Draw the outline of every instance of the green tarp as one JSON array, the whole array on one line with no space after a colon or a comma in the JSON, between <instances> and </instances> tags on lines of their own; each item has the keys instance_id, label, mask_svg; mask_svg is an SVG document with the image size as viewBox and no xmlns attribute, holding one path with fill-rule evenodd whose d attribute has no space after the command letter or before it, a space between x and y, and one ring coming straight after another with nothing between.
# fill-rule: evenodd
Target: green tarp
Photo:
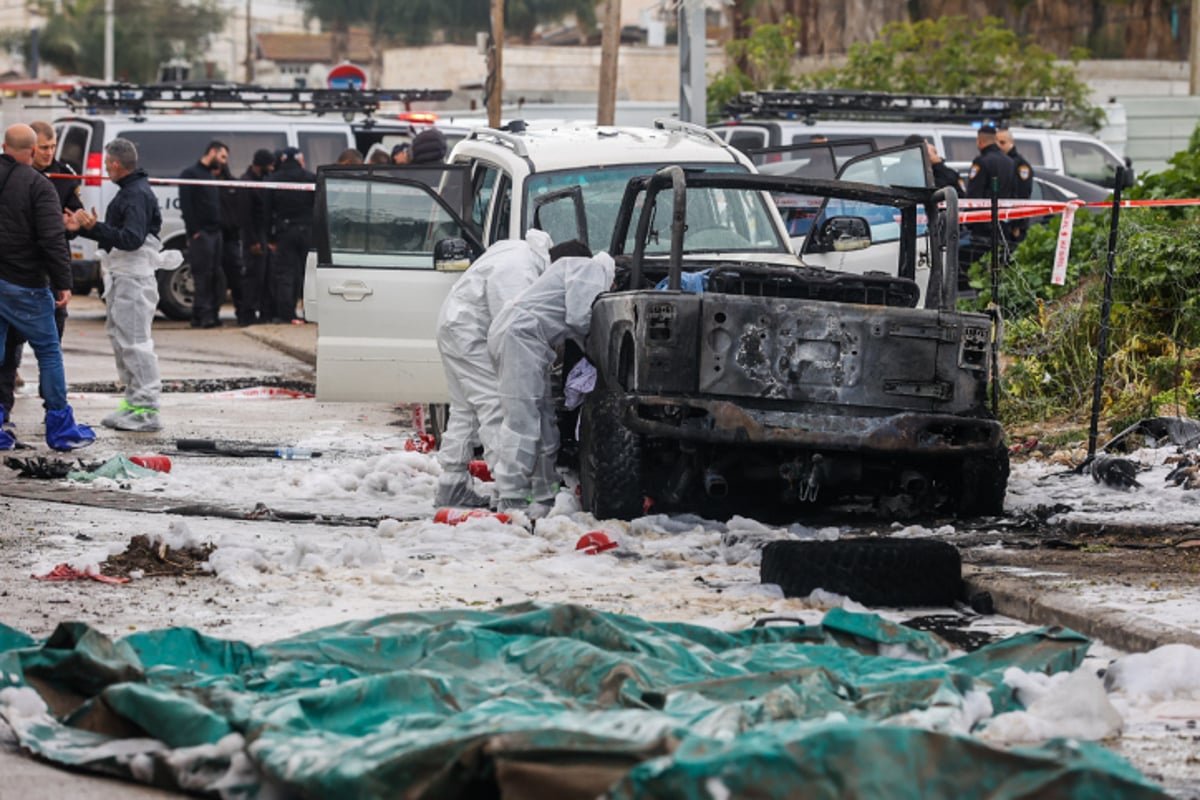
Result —
<instances>
[{"instance_id":1,"label":"green tarp","mask_svg":"<svg viewBox=\"0 0 1200 800\"><path fill-rule=\"evenodd\" d=\"M763 627L732 633L679 623L656 623L572 605L523 604L490 610L417 612L346 623L258 647L210 638L189 629L168 629L110 640L82 623L63 624L42 643L0 625L0 709L25 748L51 761L188 791L234 797L373 798L377 797L630 798L890 798L1163 797L1161 791L1118 757L1096 744L1056 741L1034 748L1004 749L943 729L969 692L987 692L997 713L1020 708L1000 678L1008 666L1051 673L1078 667L1090 642L1064 629L1041 629L953 658L938 639L870 615L831 610L820 625ZM12 702L14 686L36 689L51 711L32 714L29 703ZM892 717L924 711L929 730L899 725Z\"/></svg>"}]
</instances>

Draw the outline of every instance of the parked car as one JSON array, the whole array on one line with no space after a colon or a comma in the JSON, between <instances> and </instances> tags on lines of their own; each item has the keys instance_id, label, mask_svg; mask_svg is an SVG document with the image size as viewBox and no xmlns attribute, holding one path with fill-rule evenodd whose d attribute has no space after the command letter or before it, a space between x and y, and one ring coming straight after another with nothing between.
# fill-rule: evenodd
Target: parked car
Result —
<instances>
[{"instance_id":1,"label":"parked car","mask_svg":"<svg viewBox=\"0 0 1200 800\"><path fill-rule=\"evenodd\" d=\"M712 127L722 138L742 150L810 143L816 140L873 139L878 149L901 144L908 135L920 134L935 145L938 151L953 168L964 172L978 153L975 128L987 112L982 112L973 124L944 122L825 118L820 115L776 116L747 116L715 123ZM1109 189L1114 188L1117 168L1128 163L1097 137L1080 132L1057 129L1013 126L1011 130L1018 150L1039 173L1058 173ZM1126 170L1126 186L1133 185L1133 171ZM758 108L772 108L769 96ZM840 110L853 111L853 106L846 105ZM772 94L787 95L792 93L760 93L764 96ZM878 104L878 96L869 99Z\"/></svg>"},{"instance_id":2,"label":"parked car","mask_svg":"<svg viewBox=\"0 0 1200 800\"><path fill-rule=\"evenodd\" d=\"M582 506L601 519L640 517L646 507L716 513L783 508L791 512L835 502L869 502L880 515L894 519L923 514L991 515L1001 513L1009 468L1003 429L987 405L993 322L987 315L957 311L957 200L952 191L868 183L870 175L885 175L899 160L923 160L923 146L864 155L845 164L839 180L743 174L697 173L673 166L631 182L614 229L612 251L618 263L619 288L596 299L586 350L599 375L580 417L579 456ZM803 252L871 254L873 269L854 272L810 266L793 257L786 237L749 239L739 210L752 206L766 193L824 198ZM916 280L917 240L930 238L931 276L923 298Z\"/></svg>"}]
</instances>

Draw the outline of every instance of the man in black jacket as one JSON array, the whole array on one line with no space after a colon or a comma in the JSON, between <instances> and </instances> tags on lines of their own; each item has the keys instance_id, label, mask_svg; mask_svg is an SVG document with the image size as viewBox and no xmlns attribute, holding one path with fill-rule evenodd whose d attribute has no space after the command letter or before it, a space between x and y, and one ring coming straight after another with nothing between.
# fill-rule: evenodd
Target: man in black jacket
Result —
<instances>
[{"instance_id":1,"label":"man in black jacket","mask_svg":"<svg viewBox=\"0 0 1200 800\"><path fill-rule=\"evenodd\" d=\"M245 322L239 317L239 324L251 324L268 321L270 317L270 295L267 284L267 271L270 222L267 216L267 191L254 189L240 190L240 237L243 250L243 283L242 288L245 310ZM255 152L251 164L240 177L242 181L261 182L269 179L274 167L274 155L270 150L261 149Z\"/></svg>"},{"instance_id":2,"label":"man in black jacket","mask_svg":"<svg viewBox=\"0 0 1200 800\"><path fill-rule=\"evenodd\" d=\"M980 126L977 135L977 146L980 152L973 161L968 175L966 197L974 199L991 199L993 179L997 185L997 196L1000 200L1016 198L1017 186L1016 164L997 145L997 129L992 123ZM967 272L970 265L991 251L993 247L992 226L990 222L967 225L969 238L960 248L960 270L959 281L960 289L967 290ZM1001 260L1006 257L1002 254L1007 248L1008 231L1005 223L1000 224L1000 240L994 244L1002 249Z\"/></svg>"},{"instance_id":3,"label":"man in black jacket","mask_svg":"<svg viewBox=\"0 0 1200 800\"><path fill-rule=\"evenodd\" d=\"M0 403L11 416L14 404L17 375L26 338L17 329L10 329L0 362ZM30 125L37 136L32 165L38 172L45 174L74 174L70 167L54 158L57 144L56 134L52 126L42 121L36 121ZM72 212L83 207L79 199L80 182L76 179L50 178L59 197L63 210ZM68 314L66 304L55 308L55 320L60 343Z\"/></svg>"},{"instance_id":4,"label":"man in black jacket","mask_svg":"<svg viewBox=\"0 0 1200 800\"><path fill-rule=\"evenodd\" d=\"M184 184L179 187L180 209L185 225L188 244L187 251L194 282L194 295L191 324L193 328L212 328L220 326L219 311L222 300L219 291L218 272L221 268L222 247L220 197L218 187L199 184ZM202 158L181 173L180 178L195 181L210 181L228 161L228 147L222 142L215 140L209 143Z\"/></svg>"},{"instance_id":5,"label":"man in black jacket","mask_svg":"<svg viewBox=\"0 0 1200 800\"><path fill-rule=\"evenodd\" d=\"M254 312L247 307L244 289L244 265L240 232L241 224L241 195L246 191L231 185L224 185L219 188L222 239L221 264L226 284L232 296L238 325L244 327L253 323ZM217 179L233 184L235 180L227 163L216 172Z\"/></svg>"},{"instance_id":6,"label":"man in black jacket","mask_svg":"<svg viewBox=\"0 0 1200 800\"><path fill-rule=\"evenodd\" d=\"M299 322L294 311L303 287L305 263L311 244L314 201L314 193L310 191L276 189L271 191L268 200L273 233L269 275L272 304L271 323ZM303 156L297 148L287 147L278 154L276 169L272 177L273 181L287 183L316 183L316 176L304 168Z\"/></svg>"},{"instance_id":7,"label":"man in black jacket","mask_svg":"<svg viewBox=\"0 0 1200 800\"><path fill-rule=\"evenodd\" d=\"M997 146L1013 161L1016 168L1016 176L1015 197L1019 199L1029 199L1032 194L1035 171L1026 158L1017 151L1011 131L1007 128L998 128L997 133ZM1028 227L1028 220L1022 220L1009 223L1009 234L1014 241L1019 243L1024 237Z\"/></svg>"},{"instance_id":8,"label":"man in black jacket","mask_svg":"<svg viewBox=\"0 0 1200 800\"><path fill-rule=\"evenodd\" d=\"M96 436L89 426L77 424L67 400L65 375L54 313L56 305L67 305L71 296L72 277L61 204L53 186L31 166L37 137L29 125L18 124L6 128L0 166L0 351L11 327L20 331L32 346L38 361L41 392L45 407L46 443L55 450L71 450L91 444ZM0 449L12 449L16 442L11 433L0 426ZM7 412L0 409L0 425L7 420Z\"/></svg>"}]
</instances>

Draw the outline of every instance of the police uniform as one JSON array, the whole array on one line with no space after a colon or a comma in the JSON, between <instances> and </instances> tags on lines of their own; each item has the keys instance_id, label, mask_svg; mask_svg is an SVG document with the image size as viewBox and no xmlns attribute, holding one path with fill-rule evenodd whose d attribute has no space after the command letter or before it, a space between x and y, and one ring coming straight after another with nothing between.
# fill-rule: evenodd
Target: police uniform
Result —
<instances>
[{"instance_id":1,"label":"police uniform","mask_svg":"<svg viewBox=\"0 0 1200 800\"><path fill-rule=\"evenodd\" d=\"M990 199L992 195L992 183L994 177L997 181L997 198L1002 199L1016 198L1017 184L1016 163L995 144L991 143L982 149L973 161L968 175L966 197L974 199ZM970 265L992 249L992 225L988 222L968 225L969 239L960 246L959 261L960 270L959 279L960 291L968 289L967 272ZM1011 232L1006 224L1001 223L1001 239L1010 238Z\"/></svg>"},{"instance_id":2,"label":"police uniform","mask_svg":"<svg viewBox=\"0 0 1200 800\"><path fill-rule=\"evenodd\" d=\"M1016 168L1016 197L1020 199L1029 199L1032 193L1034 170L1028 161L1020 155L1015 146L1008 153L1009 158L1013 161Z\"/></svg>"},{"instance_id":3,"label":"police uniform","mask_svg":"<svg viewBox=\"0 0 1200 800\"><path fill-rule=\"evenodd\" d=\"M1017 196L1017 168L1014 161L994 143L986 146L973 161L968 175L967 186L967 198L991 199L992 178L998 178L998 191L997 196L1001 199L1009 199Z\"/></svg>"}]
</instances>

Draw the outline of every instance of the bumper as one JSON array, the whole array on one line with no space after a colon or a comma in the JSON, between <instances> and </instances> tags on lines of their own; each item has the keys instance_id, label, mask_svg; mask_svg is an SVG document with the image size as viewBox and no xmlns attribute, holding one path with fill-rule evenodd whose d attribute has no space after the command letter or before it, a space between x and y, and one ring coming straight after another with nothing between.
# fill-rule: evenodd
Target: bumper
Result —
<instances>
[{"instance_id":1,"label":"bumper","mask_svg":"<svg viewBox=\"0 0 1200 800\"><path fill-rule=\"evenodd\" d=\"M864 416L845 414L815 414L767 409L757 409L722 400L630 395L622 398L625 404L624 425L644 435L680 440L718 444L785 446L797 449L925 456L951 456L993 452L1005 443L1002 425L996 420L941 414L905 412L884 416Z\"/></svg>"}]
</instances>

